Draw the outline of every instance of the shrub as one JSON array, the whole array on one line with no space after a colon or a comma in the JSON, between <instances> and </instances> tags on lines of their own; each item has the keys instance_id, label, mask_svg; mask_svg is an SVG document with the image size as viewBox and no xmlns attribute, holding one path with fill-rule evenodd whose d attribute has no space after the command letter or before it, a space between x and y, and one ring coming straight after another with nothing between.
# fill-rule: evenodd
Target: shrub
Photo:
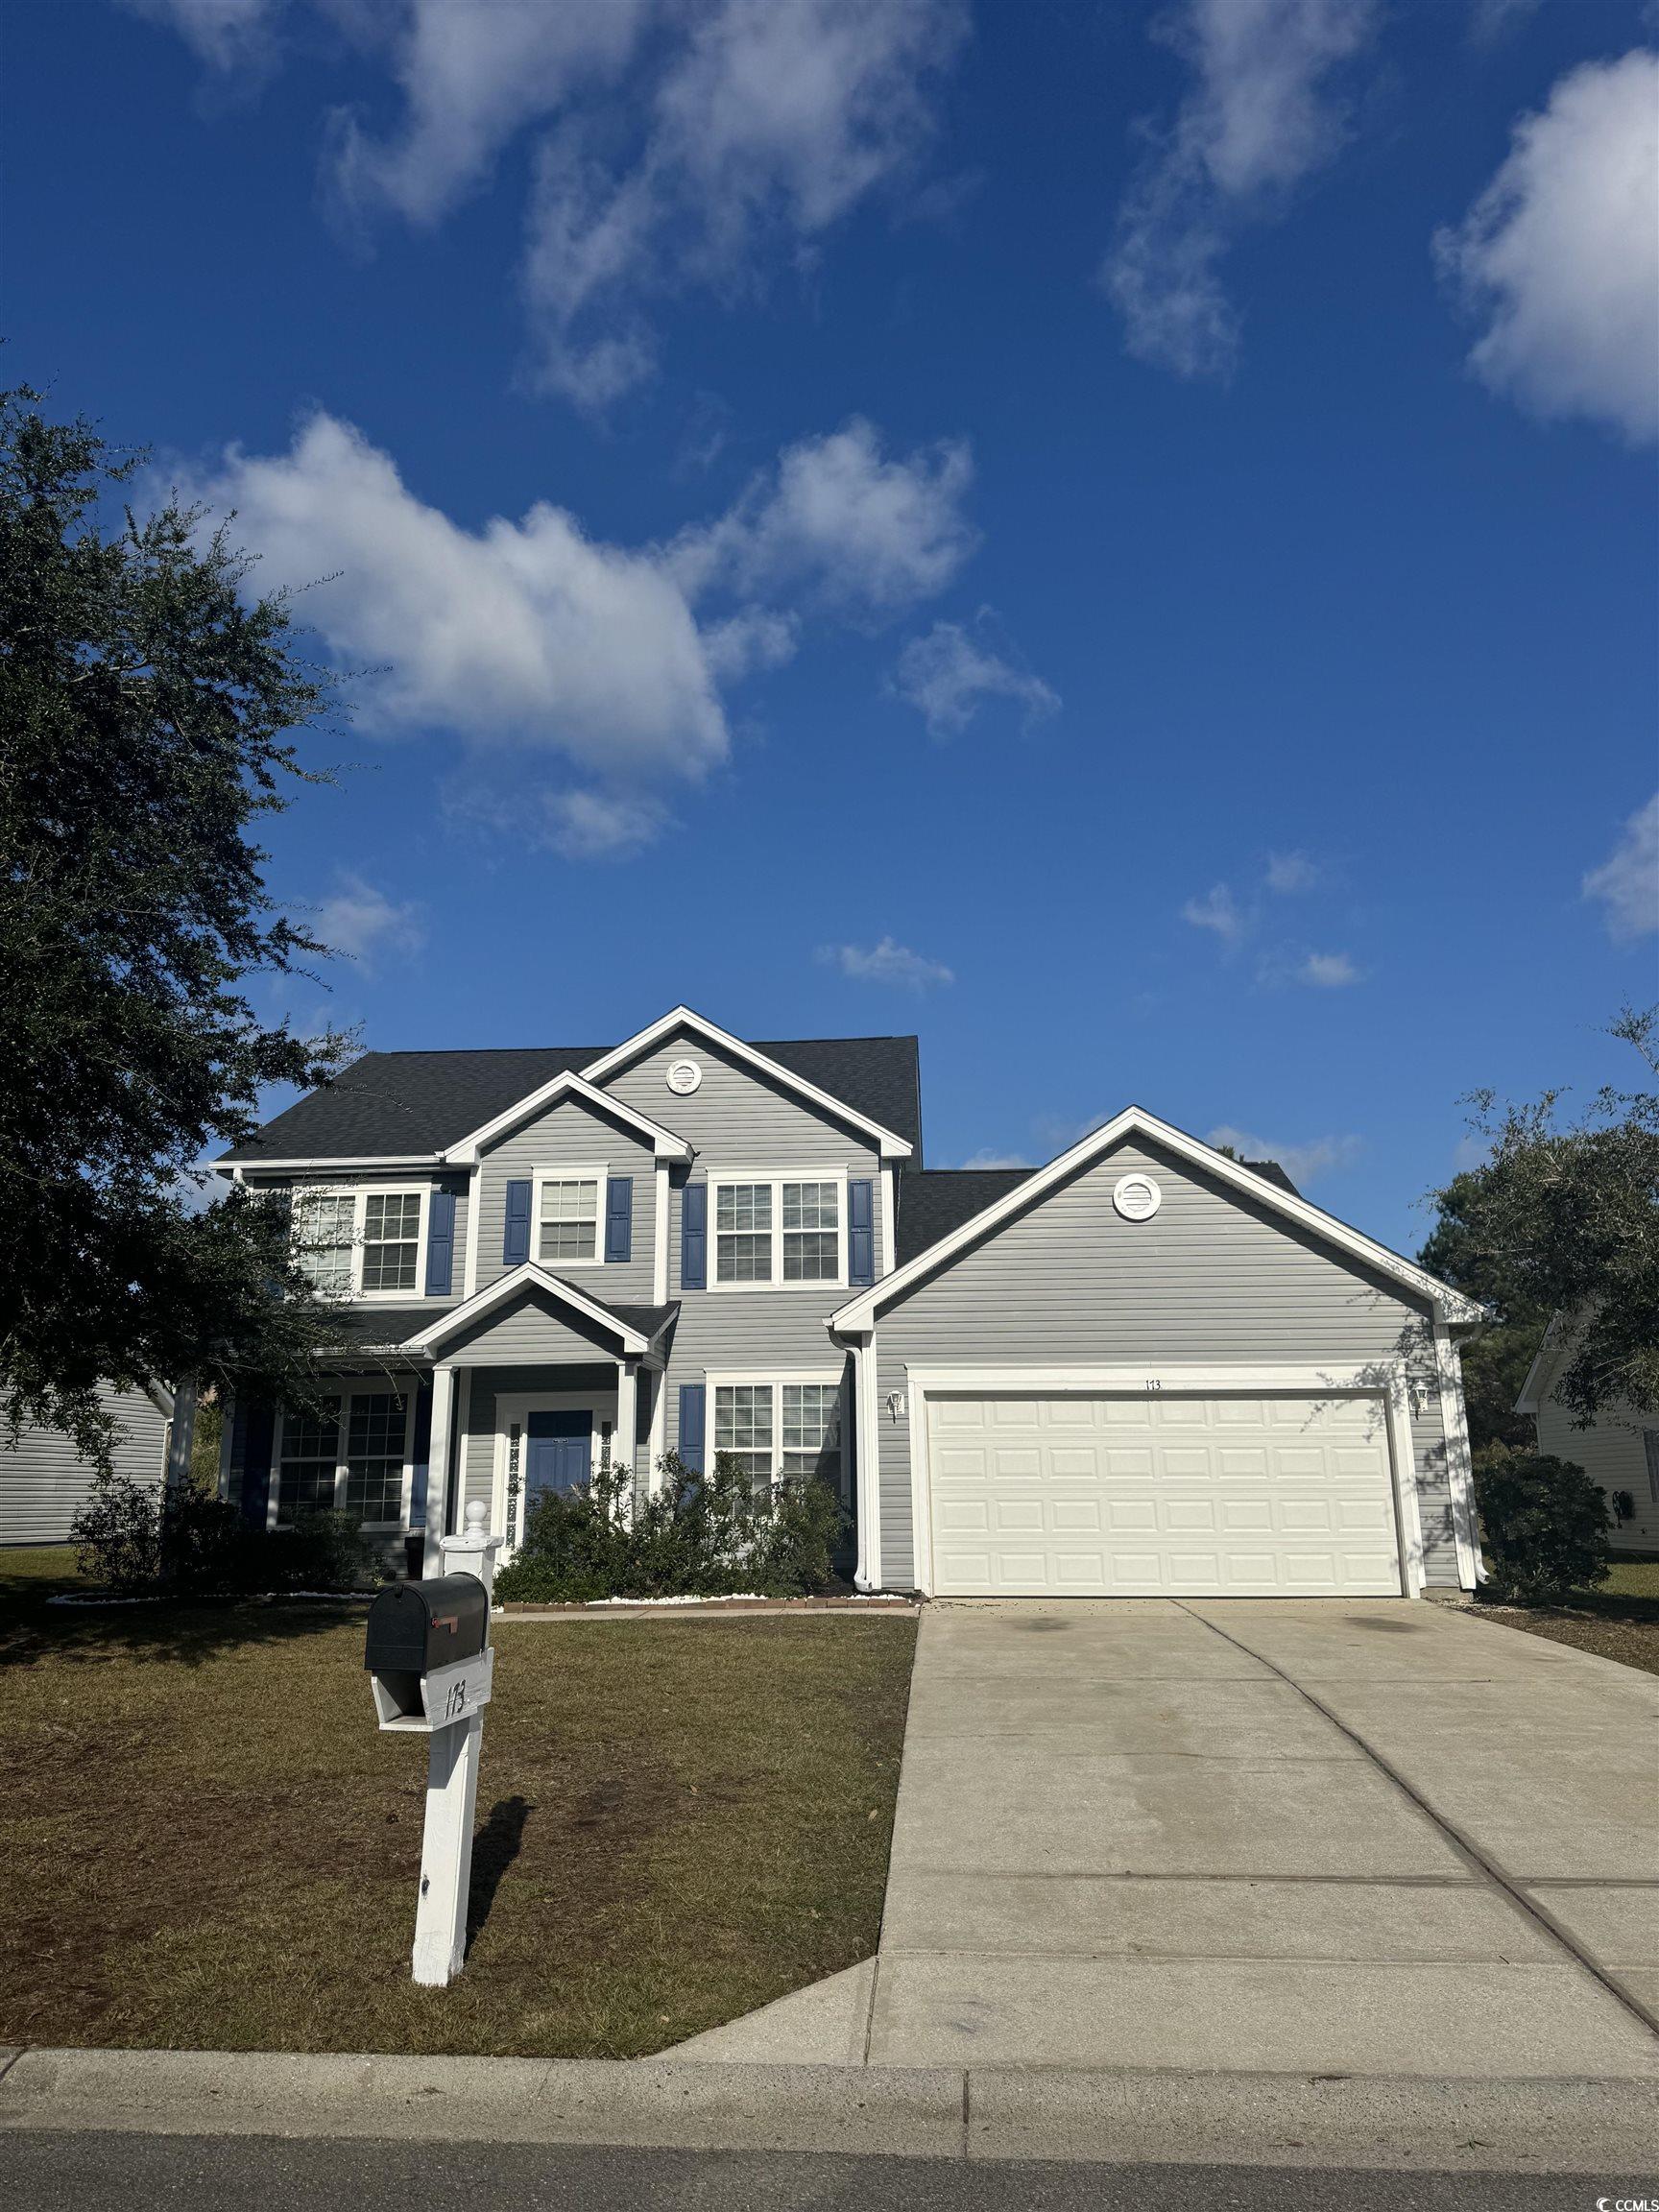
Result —
<instances>
[{"instance_id":1,"label":"shrub","mask_svg":"<svg viewBox=\"0 0 1659 2212\"><path fill-rule=\"evenodd\" d=\"M1483 1593L1492 1599L1528 1604L1555 1603L1606 1578L1609 1516L1603 1494L1580 1466L1559 1458L1495 1442L1475 1455L1475 1487L1490 1577Z\"/></svg>"},{"instance_id":2,"label":"shrub","mask_svg":"<svg viewBox=\"0 0 1659 2212\"><path fill-rule=\"evenodd\" d=\"M634 1500L629 1470L602 1467L582 1491L543 1500L527 1520L523 1545L517 1557L494 1577L496 1599L575 1603L613 1597L717 1596L746 1593L775 1596L808 1595L825 1587L830 1579L832 1549L844 1518L830 1486L816 1478L797 1479L758 1491L741 1463L720 1454L709 1478L692 1472L673 1454L661 1460L661 1486L649 1500Z\"/></svg>"},{"instance_id":3,"label":"shrub","mask_svg":"<svg viewBox=\"0 0 1659 2212\"><path fill-rule=\"evenodd\" d=\"M192 1482L168 1495L121 1476L102 1477L71 1527L81 1574L121 1595L264 1593L296 1590L349 1592L372 1583L382 1574L353 1517L331 1510L300 1514L291 1528L269 1531L250 1527L233 1505Z\"/></svg>"}]
</instances>

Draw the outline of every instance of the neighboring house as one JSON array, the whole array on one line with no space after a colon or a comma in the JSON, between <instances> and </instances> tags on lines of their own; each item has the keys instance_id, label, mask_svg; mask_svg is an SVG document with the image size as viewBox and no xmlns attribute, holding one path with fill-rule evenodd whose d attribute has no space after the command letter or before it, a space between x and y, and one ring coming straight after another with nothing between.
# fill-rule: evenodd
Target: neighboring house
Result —
<instances>
[{"instance_id":1,"label":"neighboring house","mask_svg":"<svg viewBox=\"0 0 1659 2212\"><path fill-rule=\"evenodd\" d=\"M512 1553L536 1497L579 1484L605 1455L653 1485L666 1452L697 1469L731 1452L763 1480L814 1470L838 1485L855 1533L849 1558L861 1586L952 1594L1374 1594L1475 1584L1477 1564L1456 1338L1481 1310L1422 1270L1300 1198L1276 1167L1242 1165L1132 1107L1035 1172L924 1169L916 1040L897 1037L747 1044L682 1007L614 1047L370 1054L225 1158L220 1171L292 1192L309 1267L342 1296L339 1401L320 1418L243 1404L225 1425L224 1486L252 1521L276 1526L308 1503L344 1504L397 1559L406 1529L426 1529L426 1557L474 1500Z\"/></svg>"},{"instance_id":2,"label":"neighboring house","mask_svg":"<svg viewBox=\"0 0 1659 2212\"><path fill-rule=\"evenodd\" d=\"M1514 1410L1533 1418L1539 1450L1583 1467L1606 1495L1612 1518L1609 1540L1612 1550L1659 1553L1659 1413L1643 1416L1617 1406L1605 1408L1588 1428L1576 1426L1574 1414L1551 1395L1569 1348L1558 1319L1551 1321L1524 1384Z\"/></svg>"},{"instance_id":3,"label":"neighboring house","mask_svg":"<svg viewBox=\"0 0 1659 2212\"><path fill-rule=\"evenodd\" d=\"M26 1425L14 1446L0 1436L0 1546L49 1545L67 1542L74 1517L91 1490L97 1472L62 1431ZM143 1390L100 1389L100 1403L121 1426L113 1455L116 1473L158 1488L164 1480L174 1406L171 1394L158 1385Z\"/></svg>"}]
</instances>

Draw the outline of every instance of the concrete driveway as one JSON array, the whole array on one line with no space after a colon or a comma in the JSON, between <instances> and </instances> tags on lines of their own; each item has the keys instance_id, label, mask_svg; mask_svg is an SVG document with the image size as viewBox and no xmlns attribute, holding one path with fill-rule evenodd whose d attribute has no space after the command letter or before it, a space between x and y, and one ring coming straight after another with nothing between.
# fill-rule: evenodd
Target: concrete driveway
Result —
<instances>
[{"instance_id":1,"label":"concrete driveway","mask_svg":"<svg viewBox=\"0 0 1659 2212\"><path fill-rule=\"evenodd\" d=\"M851 2043L872 2065L991 2065L1469 2076L1659 2076L1659 1681L1429 1602L1105 1601L934 1603L921 1624L878 1960L837 1980Z\"/></svg>"}]
</instances>

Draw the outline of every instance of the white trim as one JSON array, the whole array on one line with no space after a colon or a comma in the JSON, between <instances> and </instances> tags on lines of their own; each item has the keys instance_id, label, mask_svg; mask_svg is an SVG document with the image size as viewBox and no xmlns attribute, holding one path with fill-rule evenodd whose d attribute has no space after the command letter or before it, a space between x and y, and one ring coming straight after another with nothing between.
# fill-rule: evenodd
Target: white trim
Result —
<instances>
[{"instance_id":1,"label":"white trim","mask_svg":"<svg viewBox=\"0 0 1659 2212\"><path fill-rule=\"evenodd\" d=\"M464 1275L464 1297L470 1298L476 1291L480 1223L482 1209L483 1175L481 1169L473 1169L468 1177L468 1217Z\"/></svg>"},{"instance_id":2,"label":"white trim","mask_svg":"<svg viewBox=\"0 0 1659 2212\"><path fill-rule=\"evenodd\" d=\"M655 1210L653 1262L653 1303L661 1307L668 1302L670 1178L668 1163L659 1161L654 1169L654 1198Z\"/></svg>"},{"instance_id":3,"label":"white trim","mask_svg":"<svg viewBox=\"0 0 1659 2212\"><path fill-rule=\"evenodd\" d=\"M361 1527L368 1535L408 1530L412 1504L414 1423L420 1379L373 1378L344 1381L319 1394L336 1400L339 1407L332 1509L346 1511L350 1404L356 1397L384 1395L403 1399L404 1408L399 1513L396 1519L361 1522ZM287 1409L279 1401L274 1408L267 1506L267 1530L275 1530L283 1525L278 1521L283 1430Z\"/></svg>"},{"instance_id":4,"label":"white trim","mask_svg":"<svg viewBox=\"0 0 1659 2212\"><path fill-rule=\"evenodd\" d=\"M709 1170L706 1271L707 1289L723 1295L771 1291L831 1291L848 1286L848 1168L833 1167L726 1168ZM782 1186L787 1183L807 1184L832 1183L837 1186L836 1271L834 1278L786 1279L783 1274ZM767 1185L773 1192L773 1221L769 1234L772 1245L773 1272L769 1279L720 1281L718 1267L718 1189ZM820 1234L812 1231L792 1231L787 1234Z\"/></svg>"},{"instance_id":5,"label":"white trim","mask_svg":"<svg viewBox=\"0 0 1659 2212\"><path fill-rule=\"evenodd\" d=\"M546 1269L593 1268L604 1266L608 1216L610 1178L608 1165L534 1165L529 1172L532 1185L531 1234L533 1262ZM592 1182L595 1186L594 1242L592 1254L585 1258L543 1259L540 1254L542 1189L547 1182L565 1183Z\"/></svg>"},{"instance_id":6,"label":"white trim","mask_svg":"<svg viewBox=\"0 0 1659 2212\"><path fill-rule=\"evenodd\" d=\"M271 1174L303 1171L335 1172L346 1170L403 1170L414 1167L437 1167L443 1164L443 1154L431 1152L415 1155L359 1156L327 1156L313 1158L261 1159L231 1164L222 1161L210 1164L210 1172L243 1183L249 1173Z\"/></svg>"},{"instance_id":7,"label":"white trim","mask_svg":"<svg viewBox=\"0 0 1659 2212\"><path fill-rule=\"evenodd\" d=\"M660 1487L659 1462L666 1455L666 1426L669 1390L666 1367L649 1370L655 1377L653 1407L647 1440L647 1466L645 1472L645 1495L654 1495Z\"/></svg>"},{"instance_id":8,"label":"white trim","mask_svg":"<svg viewBox=\"0 0 1659 2212\"><path fill-rule=\"evenodd\" d=\"M538 1390L495 1395L491 1500L491 1533L502 1541L501 1563L516 1555L522 1543L508 1549L505 1542L509 1435L514 1421L526 1431L530 1412L586 1410L590 1414L590 1474L599 1468L603 1444L602 1427L607 1416L615 1430L615 1392L592 1388L579 1391ZM520 1513L519 1534L522 1538L523 1517Z\"/></svg>"},{"instance_id":9,"label":"white trim","mask_svg":"<svg viewBox=\"0 0 1659 2212\"><path fill-rule=\"evenodd\" d=\"M854 1298L830 1317L835 1332L867 1329L893 1296L994 1229L1022 1212L1056 1186L1130 1136L1157 1143L1394 1280L1428 1301L1452 1324L1474 1323L1485 1318L1484 1309L1364 1235L1137 1106L1125 1109L907 1263Z\"/></svg>"},{"instance_id":10,"label":"white trim","mask_svg":"<svg viewBox=\"0 0 1659 2212\"><path fill-rule=\"evenodd\" d=\"M575 1287L534 1262L524 1262L460 1304L438 1316L429 1327L407 1339L398 1349L417 1356L433 1350L453 1333L466 1328L525 1288L539 1289L566 1302L591 1321L614 1334L624 1354L644 1355L651 1341Z\"/></svg>"},{"instance_id":11,"label":"white trim","mask_svg":"<svg viewBox=\"0 0 1659 2212\"><path fill-rule=\"evenodd\" d=\"M321 1184L300 1186L290 1192L296 1216L305 1205L321 1200L352 1201L349 1288L342 1295L347 1303L366 1305L421 1302L425 1296L430 1210L429 1200L435 1185L394 1182L383 1186ZM411 1197L419 1200L414 1285L401 1288L364 1289L362 1280L366 1238L365 1228L367 1202L371 1198ZM304 1273L303 1262L296 1254L296 1262ZM378 1239L398 1243L405 1239Z\"/></svg>"},{"instance_id":12,"label":"white trim","mask_svg":"<svg viewBox=\"0 0 1659 2212\"><path fill-rule=\"evenodd\" d=\"M848 1438L854 1408L849 1405L845 1359L830 1368L770 1367L751 1365L731 1369L706 1369L705 1432L707 1460L711 1466L716 1451L716 1392L721 1388L771 1388L773 1396L773 1483L782 1480L781 1463L784 1453L781 1407L778 1393L782 1386L789 1384L836 1388L840 1398L840 1466L839 1494L845 1503L848 1461Z\"/></svg>"},{"instance_id":13,"label":"white trim","mask_svg":"<svg viewBox=\"0 0 1659 2212\"><path fill-rule=\"evenodd\" d=\"M806 1098L845 1123L877 1140L882 1160L910 1158L914 1148L911 1143L682 1004L600 1057L581 1072L595 1085L640 1057L678 1029L691 1029L713 1046Z\"/></svg>"},{"instance_id":14,"label":"white trim","mask_svg":"<svg viewBox=\"0 0 1659 2212\"><path fill-rule=\"evenodd\" d=\"M895 1271L898 1264L896 1247L897 1224L896 1167L890 1163L883 1163L881 1169L882 1235L881 1262L877 1279L881 1279Z\"/></svg>"},{"instance_id":15,"label":"white trim","mask_svg":"<svg viewBox=\"0 0 1659 2212\"><path fill-rule=\"evenodd\" d=\"M854 1406L858 1553L854 1580L859 1590L874 1591L881 1587L881 1545L878 1406L877 1392L878 1365L874 1341L866 1337L854 1342Z\"/></svg>"},{"instance_id":16,"label":"white trim","mask_svg":"<svg viewBox=\"0 0 1659 2212\"><path fill-rule=\"evenodd\" d=\"M1201 1397L1239 1394L1373 1397L1382 1400L1388 1431L1390 1472L1404 1596L1420 1597L1426 1583L1416 1469L1412 1449L1407 1364L1402 1360L1369 1364L1351 1376L1314 1367L1145 1365L1138 1367L906 1367L914 1586L925 1595L932 1595L931 1504L926 1404L929 1395L961 1392L991 1397L1006 1391L1042 1394L1139 1395L1154 1390Z\"/></svg>"},{"instance_id":17,"label":"white trim","mask_svg":"<svg viewBox=\"0 0 1659 2212\"><path fill-rule=\"evenodd\" d=\"M448 1499L448 1471L451 1444L457 1426L453 1419L456 1369L447 1363L437 1363L432 1370L432 1401L428 1454L422 1574L429 1576L444 1573L442 1548Z\"/></svg>"},{"instance_id":18,"label":"white trim","mask_svg":"<svg viewBox=\"0 0 1659 2212\"><path fill-rule=\"evenodd\" d=\"M1551 1314L1513 1408L1516 1413L1529 1416L1536 1420L1542 1397L1542 1389L1552 1359L1559 1333L1560 1313Z\"/></svg>"},{"instance_id":19,"label":"white trim","mask_svg":"<svg viewBox=\"0 0 1659 2212\"><path fill-rule=\"evenodd\" d=\"M1472 1461L1466 1417L1459 1352L1445 1322L1437 1317L1433 1328L1446 1462L1453 1514L1459 1584L1464 1590L1473 1590L1487 1577L1479 1549L1473 1491Z\"/></svg>"},{"instance_id":20,"label":"white trim","mask_svg":"<svg viewBox=\"0 0 1659 2212\"><path fill-rule=\"evenodd\" d=\"M623 1122L651 1142L656 1158L689 1162L693 1150L684 1138L600 1089L577 1070L565 1070L437 1155L440 1162L459 1166L477 1166L482 1150L523 1121L564 1097L570 1096Z\"/></svg>"}]
</instances>

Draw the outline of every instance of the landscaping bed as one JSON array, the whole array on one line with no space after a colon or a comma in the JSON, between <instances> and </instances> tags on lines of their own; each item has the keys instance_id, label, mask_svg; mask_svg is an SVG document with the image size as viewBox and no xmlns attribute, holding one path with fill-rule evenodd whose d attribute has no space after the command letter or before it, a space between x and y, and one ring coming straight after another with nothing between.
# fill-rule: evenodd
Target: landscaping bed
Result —
<instances>
[{"instance_id":1,"label":"landscaping bed","mask_svg":"<svg viewBox=\"0 0 1659 2212\"><path fill-rule=\"evenodd\" d=\"M468 1970L448 1990L416 1990L408 1977L423 1802L425 1742L374 1731L358 1613L300 1601L62 1610L43 1601L73 1582L69 1554L0 1554L0 1647L10 1786L1 1803L0 2042L621 2057L655 2052L871 1955L878 1938L914 1639L914 1616L870 1605L867 1619L620 1620L607 1636L497 1621L495 1697L486 1721Z\"/></svg>"},{"instance_id":2,"label":"landscaping bed","mask_svg":"<svg viewBox=\"0 0 1659 2212\"><path fill-rule=\"evenodd\" d=\"M1469 1607L1470 1615L1551 1640L1650 1673L1659 1674L1659 1561L1619 1561L1611 1567L1606 1580L1594 1591L1575 1593L1568 1605L1527 1607L1479 1602Z\"/></svg>"}]
</instances>

